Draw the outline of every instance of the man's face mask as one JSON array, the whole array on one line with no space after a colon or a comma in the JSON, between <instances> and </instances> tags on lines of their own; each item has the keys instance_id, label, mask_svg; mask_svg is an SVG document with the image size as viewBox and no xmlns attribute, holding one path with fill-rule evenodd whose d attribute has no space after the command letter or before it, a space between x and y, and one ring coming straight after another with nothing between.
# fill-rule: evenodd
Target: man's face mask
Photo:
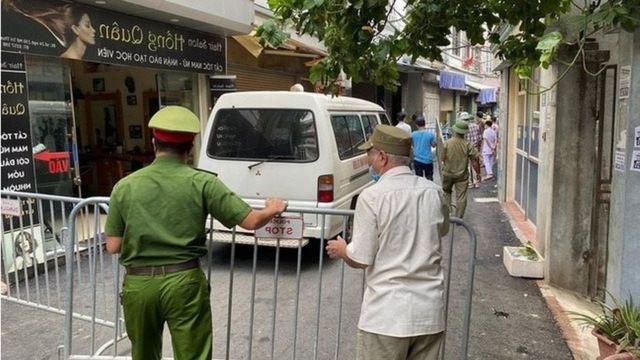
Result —
<instances>
[{"instance_id":1,"label":"man's face mask","mask_svg":"<svg viewBox=\"0 0 640 360\"><path fill-rule=\"evenodd\" d=\"M369 174L373 180L375 182L377 182L380 178L381 176L382 175L375 171L371 165L369 165Z\"/></svg>"}]
</instances>

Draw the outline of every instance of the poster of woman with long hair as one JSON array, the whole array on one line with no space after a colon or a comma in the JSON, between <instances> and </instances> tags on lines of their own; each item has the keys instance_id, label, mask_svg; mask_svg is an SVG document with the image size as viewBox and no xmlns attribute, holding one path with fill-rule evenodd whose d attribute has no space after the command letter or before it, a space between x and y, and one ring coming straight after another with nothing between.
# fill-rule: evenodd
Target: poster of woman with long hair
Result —
<instances>
[{"instance_id":1,"label":"poster of woman with long hair","mask_svg":"<svg viewBox=\"0 0 640 360\"><path fill-rule=\"evenodd\" d=\"M33 38L38 39L37 43L22 41L24 47L29 48L38 45L51 49L52 54L57 51L57 56L73 59L82 59L88 47L96 44L96 31L92 24L87 7L59 1L44 2L23 0L2 0L3 12L13 12L15 16L3 16L3 21L19 23L24 23L35 31Z\"/></svg>"}]
</instances>

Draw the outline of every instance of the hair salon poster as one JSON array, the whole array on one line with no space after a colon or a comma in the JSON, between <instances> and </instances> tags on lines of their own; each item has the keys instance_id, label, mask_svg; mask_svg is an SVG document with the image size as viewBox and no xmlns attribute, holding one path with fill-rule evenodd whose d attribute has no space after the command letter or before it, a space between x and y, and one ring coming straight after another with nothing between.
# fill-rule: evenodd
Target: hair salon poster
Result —
<instances>
[{"instance_id":1,"label":"hair salon poster","mask_svg":"<svg viewBox=\"0 0 640 360\"><path fill-rule=\"evenodd\" d=\"M0 111L2 115L2 123L0 135L1 139L1 178L2 190L25 192L35 192L36 188L34 171L29 113L25 63L23 55L11 53L3 53L2 57L0 90L2 102ZM38 222L36 204L31 200L22 200L2 199L2 215L5 229L15 228L27 225ZM8 211L12 208L16 208L14 212ZM9 219L13 220L11 225Z\"/></svg>"},{"instance_id":2,"label":"hair salon poster","mask_svg":"<svg viewBox=\"0 0 640 360\"><path fill-rule=\"evenodd\" d=\"M44 55L98 62L214 74L225 73L226 59L225 38L212 34L204 33L106 10L100 8L56 0L2 0L2 50L30 54Z\"/></svg>"}]
</instances>

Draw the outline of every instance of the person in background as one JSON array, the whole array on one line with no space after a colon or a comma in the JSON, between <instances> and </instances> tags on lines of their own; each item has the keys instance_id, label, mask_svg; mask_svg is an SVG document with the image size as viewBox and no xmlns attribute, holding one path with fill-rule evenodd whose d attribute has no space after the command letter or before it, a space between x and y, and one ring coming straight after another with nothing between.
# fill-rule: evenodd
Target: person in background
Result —
<instances>
[{"instance_id":1,"label":"person in background","mask_svg":"<svg viewBox=\"0 0 640 360\"><path fill-rule=\"evenodd\" d=\"M491 119L492 123L492 127L496 133L497 135L498 133L498 127L499 129L498 122L498 118L496 116L492 116Z\"/></svg>"},{"instance_id":2,"label":"person in background","mask_svg":"<svg viewBox=\"0 0 640 360\"><path fill-rule=\"evenodd\" d=\"M492 124L491 128L495 131L496 135L496 144L499 145L500 140L499 127L498 123L498 119L496 116L492 116L492 120L491 118Z\"/></svg>"},{"instance_id":3,"label":"person in background","mask_svg":"<svg viewBox=\"0 0 640 360\"><path fill-rule=\"evenodd\" d=\"M465 139L476 148L478 152L480 152L482 143L482 131L479 122L482 118L482 112L478 112L479 121L474 121L473 116L467 113L463 113L462 119L469 122L469 131L465 135ZM469 163L471 168L469 172L469 188L479 188L479 184L481 181L481 174L480 157L470 159Z\"/></svg>"},{"instance_id":4,"label":"person in background","mask_svg":"<svg viewBox=\"0 0 640 360\"><path fill-rule=\"evenodd\" d=\"M451 204L452 191L455 187L456 195L456 209L455 213L457 217L462 218L465 212L467 200L467 184L469 173L469 163L470 159L479 157L478 150L463 137L468 131L469 123L459 118L452 128L454 135L452 138L444 142L443 149L442 160L443 166L441 171L443 188L446 198L447 205Z\"/></svg>"},{"instance_id":5,"label":"person in background","mask_svg":"<svg viewBox=\"0 0 640 360\"><path fill-rule=\"evenodd\" d=\"M195 135L200 132L200 121L190 110L179 106L167 106L156 113L148 124L153 130L153 142L156 158L152 164L120 180L114 187L111 195L105 229L107 237L106 248L109 253L120 253L119 261L126 269L121 296L126 330L132 346L133 360L161 359L163 330L166 321L171 333L175 359L193 359L210 360L212 356L212 321L209 283L200 267L199 258L207 253L205 222L209 214L229 228L239 225L246 229L257 229L286 210L286 205L281 199L267 198L263 209L255 210L226 187L215 175L194 169L186 164L192 148Z\"/></svg>"},{"instance_id":6,"label":"person in background","mask_svg":"<svg viewBox=\"0 0 640 360\"><path fill-rule=\"evenodd\" d=\"M359 148L367 151L367 160L374 173L381 173L381 178L372 186L365 189L358 198L355 211L353 237L348 245L342 237L329 241L326 247L328 255L333 259L342 259L349 267L365 269L365 287L358 326L356 360L418 359L429 360L438 359L444 337L444 286L441 262L441 237L447 233L449 228L449 211L440 187L424 178L415 176L408 167L411 144L411 137L400 129L385 125L378 125L371 138Z\"/></svg>"},{"instance_id":7,"label":"person in background","mask_svg":"<svg viewBox=\"0 0 640 360\"><path fill-rule=\"evenodd\" d=\"M432 147L436 145L436 138L433 132L425 128L425 119L422 115L418 115L415 120L416 125L418 126L418 130L411 132L414 167L415 172L417 176L423 176L430 180L433 180L433 158Z\"/></svg>"},{"instance_id":8,"label":"person in background","mask_svg":"<svg viewBox=\"0 0 640 360\"><path fill-rule=\"evenodd\" d=\"M440 130L442 137L444 141L448 140L452 135L451 127L448 122L445 118L440 121Z\"/></svg>"},{"instance_id":9,"label":"person in background","mask_svg":"<svg viewBox=\"0 0 640 360\"><path fill-rule=\"evenodd\" d=\"M485 122L485 129L483 133L483 138L482 151L483 161L485 168L486 175L483 181L493 179L493 166L495 162L495 158L497 147L497 137L496 133L492 127L492 122L489 120Z\"/></svg>"},{"instance_id":10,"label":"person in background","mask_svg":"<svg viewBox=\"0 0 640 360\"><path fill-rule=\"evenodd\" d=\"M412 130L411 126L407 123L405 122L406 116L407 115L403 112L402 112L398 114L398 122L396 125L396 127L404 131L409 134L411 134Z\"/></svg>"}]
</instances>

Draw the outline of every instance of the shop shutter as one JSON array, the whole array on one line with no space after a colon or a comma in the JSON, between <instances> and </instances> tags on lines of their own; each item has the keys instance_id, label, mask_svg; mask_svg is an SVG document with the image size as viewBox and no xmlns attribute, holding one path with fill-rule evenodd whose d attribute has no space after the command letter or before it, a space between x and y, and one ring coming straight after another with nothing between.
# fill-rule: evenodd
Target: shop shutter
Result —
<instances>
[{"instance_id":1,"label":"shop shutter","mask_svg":"<svg viewBox=\"0 0 640 360\"><path fill-rule=\"evenodd\" d=\"M431 83L423 82L423 113L425 117L426 121L426 126L429 128L435 128L435 123L438 119L440 114L440 99L439 88L437 84Z\"/></svg>"},{"instance_id":2,"label":"shop shutter","mask_svg":"<svg viewBox=\"0 0 640 360\"><path fill-rule=\"evenodd\" d=\"M227 71L227 75L236 75L236 85L237 91L256 91L269 90L273 91L278 90L288 90L295 82L295 76L291 74L259 68L254 68L229 64Z\"/></svg>"}]
</instances>

